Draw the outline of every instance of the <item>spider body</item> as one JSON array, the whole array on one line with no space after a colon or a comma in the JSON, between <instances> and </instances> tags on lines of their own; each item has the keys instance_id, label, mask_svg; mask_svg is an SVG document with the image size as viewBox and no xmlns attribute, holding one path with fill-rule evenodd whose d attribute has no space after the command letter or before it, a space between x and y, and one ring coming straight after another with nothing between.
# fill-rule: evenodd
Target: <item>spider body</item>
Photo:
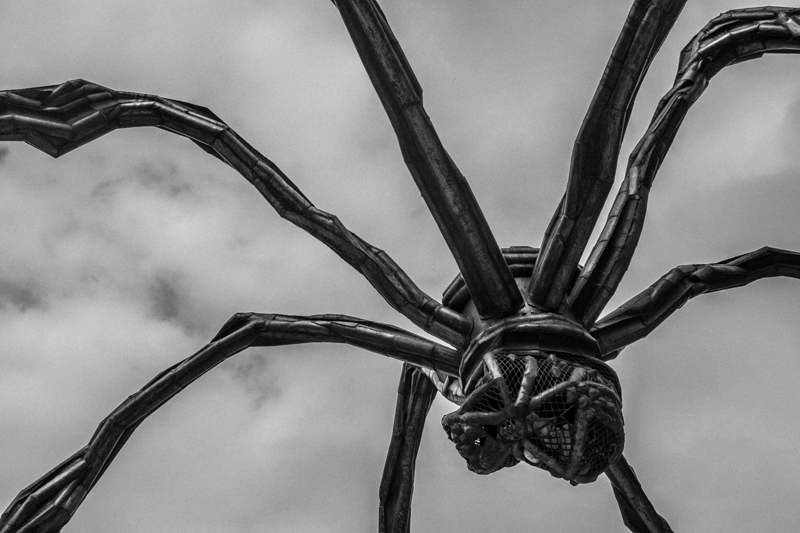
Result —
<instances>
[{"instance_id":1,"label":"spider body","mask_svg":"<svg viewBox=\"0 0 800 533\"><path fill-rule=\"evenodd\" d=\"M727 65L773 53L800 52L800 9L770 7L735 10L714 19L684 48L674 85L660 102L650 124L628 161L624 178L600 236L582 267L578 266L614 181L622 139L636 94L652 60L683 7L685 0L635 0L576 139L565 192L537 249L521 247L501 251L468 184L444 148L424 108L420 85L376 0L336 0L337 7L396 134L404 160L461 272L440 303L423 292L386 253L353 234L337 217L316 207L273 162L259 152L208 108L153 95L118 91L82 80L0 93L0 140L26 142L52 156L60 156L119 128L154 127L186 137L242 175L281 216L309 233L365 277L389 305L438 342L387 324L338 314L300 316L268 313L236 313L202 349L158 374L116 408L101 423L87 444L17 495L0 519L0 533L56 532L66 524L138 426L152 413L212 368L249 347L321 342L344 343L403 361L394 426L379 496L381 531L407 533L415 463L423 424L434 397L439 393L460 407L442 420L444 429L471 470L484 475L524 462L577 484L591 482L602 473L609 478L625 524L635 533L667 533L671 530L649 501L625 457L620 383L608 364L623 348L643 338L692 297L776 276L800 277L800 253L766 247L717 262L679 266L613 311L600 318L629 266L643 227L649 193L660 166L686 114L716 73Z\"/></svg>"},{"instance_id":2,"label":"spider body","mask_svg":"<svg viewBox=\"0 0 800 533\"><path fill-rule=\"evenodd\" d=\"M545 469L553 476L568 479L572 484L592 482L622 454L624 438L621 408L621 387L615 372L601 360L602 353L599 344L579 322L566 314L544 311L527 302L511 316L501 319L481 320L462 279L458 276L445 292L443 304L472 317L476 325L470 342L463 354L459 371L459 381L465 399L454 399L461 405L459 410L444 417L441 424L472 472L487 474L522 463ZM503 251L506 261L515 266L516 281L522 288L533 271L538 250L526 247L515 247Z\"/></svg>"}]
</instances>

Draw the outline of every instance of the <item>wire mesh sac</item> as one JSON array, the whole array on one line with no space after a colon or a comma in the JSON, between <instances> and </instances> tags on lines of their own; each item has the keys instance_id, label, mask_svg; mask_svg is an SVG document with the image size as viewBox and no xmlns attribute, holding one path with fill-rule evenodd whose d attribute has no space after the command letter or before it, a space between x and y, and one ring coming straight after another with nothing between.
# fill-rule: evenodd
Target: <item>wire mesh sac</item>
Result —
<instances>
[{"instance_id":1,"label":"wire mesh sac","mask_svg":"<svg viewBox=\"0 0 800 533\"><path fill-rule=\"evenodd\" d=\"M446 415L441 423L472 472L486 474L524 462L545 470L574 484L591 482L621 455L624 443L624 436L619 385L614 372L602 362L565 354L556 355L536 351L524 352L498 349L483 356L483 377L458 411Z\"/></svg>"}]
</instances>

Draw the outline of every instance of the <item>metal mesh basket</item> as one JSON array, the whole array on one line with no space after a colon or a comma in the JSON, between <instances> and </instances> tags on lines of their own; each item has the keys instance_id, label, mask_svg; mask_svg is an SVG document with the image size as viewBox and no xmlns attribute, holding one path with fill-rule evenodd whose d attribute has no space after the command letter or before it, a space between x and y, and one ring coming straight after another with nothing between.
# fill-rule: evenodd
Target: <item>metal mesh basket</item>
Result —
<instances>
[{"instance_id":1,"label":"metal mesh basket","mask_svg":"<svg viewBox=\"0 0 800 533\"><path fill-rule=\"evenodd\" d=\"M575 483L591 482L621 455L624 440L619 383L612 369L602 362L584 357L530 351L511 353L501 350L484 355L483 377L459 410L444 417L443 426L472 471L484 474L525 462Z\"/></svg>"}]
</instances>

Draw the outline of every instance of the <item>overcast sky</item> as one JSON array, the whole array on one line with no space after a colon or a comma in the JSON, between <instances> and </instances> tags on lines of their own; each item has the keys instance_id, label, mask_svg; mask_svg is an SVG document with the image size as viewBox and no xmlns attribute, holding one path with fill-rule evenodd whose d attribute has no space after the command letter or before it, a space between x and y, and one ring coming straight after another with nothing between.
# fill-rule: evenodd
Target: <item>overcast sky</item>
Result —
<instances>
[{"instance_id":1,"label":"overcast sky","mask_svg":"<svg viewBox=\"0 0 800 533\"><path fill-rule=\"evenodd\" d=\"M20 490L87 443L103 416L163 369L197 351L237 310L294 314L343 313L417 329L385 304L362 277L320 243L277 216L245 179L186 140L156 129L118 131L56 161L23 144L3 143L0 170L0 495L3 508ZM337 215L352 231L389 253L427 293L438 298L457 270L401 159L393 134L335 8L326 0L124 2L31 0L2 3L0 88L41 87L80 77L115 89L156 94L208 107L281 167L316 205ZM377 530L378 486L391 430L400 363L343 346L311 345L244 352L206 375L142 424L65 530L77 532L350 532ZM697 298L646 339L625 350L613 364L623 384L628 456L652 500L676 532L789 531L800 529L800 428L796 404L800 362L800 283L783 278ZM452 157L468 178L501 246L537 245L564 189L572 143L628 9L630 1L384 0L381 4L425 91L426 107ZM641 244L612 306L620 304L678 264L718 261L768 245L800 251L800 149L800 57L774 56L725 69L691 110L656 180ZM624 531L607 478L578 488L523 465L484 477L472 475L440 427L440 418L454 407L438 398L429 417L418 462L413 518L414 531L615 532ZM623 148L621 167L674 76L679 49L711 18L725 10L752 5L734 0L695 0L684 11L643 84Z\"/></svg>"}]
</instances>

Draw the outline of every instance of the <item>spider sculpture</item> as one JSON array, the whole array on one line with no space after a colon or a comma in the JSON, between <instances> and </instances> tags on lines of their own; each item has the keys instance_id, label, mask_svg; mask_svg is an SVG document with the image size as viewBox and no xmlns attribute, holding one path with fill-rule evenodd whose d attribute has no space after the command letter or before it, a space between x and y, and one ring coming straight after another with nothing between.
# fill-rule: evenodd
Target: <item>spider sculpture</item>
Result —
<instances>
[{"instance_id":1,"label":"spider sculpture","mask_svg":"<svg viewBox=\"0 0 800 533\"><path fill-rule=\"evenodd\" d=\"M404 361L394 428L380 490L380 531L408 532L415 463L424 420L437 392L459 407L442 419L443 428L472 472L488 474L524 463L575 484L592 482L602 473L610 478L625 524L635 533L672 531L654 509L622 453L624 444L621 385L609 364L624 347L644 337L692 297L773 276L800 277L800 254L768 247L715 263L677 267L613 312L598 320L628 267L642 229L650 186L685 115L715 74L725 66L773 52L800 52L800 9L769 7L735 10L713 19L683 50L674 86L663 97L648 129L630 157L626 174L600 237L584 266L578 264L614 180L620 145L636 93L650 64L686 0L635 0L574 145L567 187L539 249L523 246L500 250L464 177L444 150L422 105L421 89L376 0L337 0L336 4L396 133L406 163L461 271L445 292L441 304L427 295L384 253L349 231L336 217L315 207L273 163L264 157L207 108L154 96L114 91L82 80L0 93L0 140L22 140L56 157L118 128L153 126L182 135L238 171L255 186L280 215L318 238L365 277L393 308L444 343L434 342L392 326L341 315L294 316L251 313L233 315L211 342L189 358L163 371L114 410L101 424L87 445L20 493L0 518L0 533L59 531L69 520L137 426L150 414L215 365L251 346L270 346L314 342L345 343Z\"/></svg>"}]
</instances>

